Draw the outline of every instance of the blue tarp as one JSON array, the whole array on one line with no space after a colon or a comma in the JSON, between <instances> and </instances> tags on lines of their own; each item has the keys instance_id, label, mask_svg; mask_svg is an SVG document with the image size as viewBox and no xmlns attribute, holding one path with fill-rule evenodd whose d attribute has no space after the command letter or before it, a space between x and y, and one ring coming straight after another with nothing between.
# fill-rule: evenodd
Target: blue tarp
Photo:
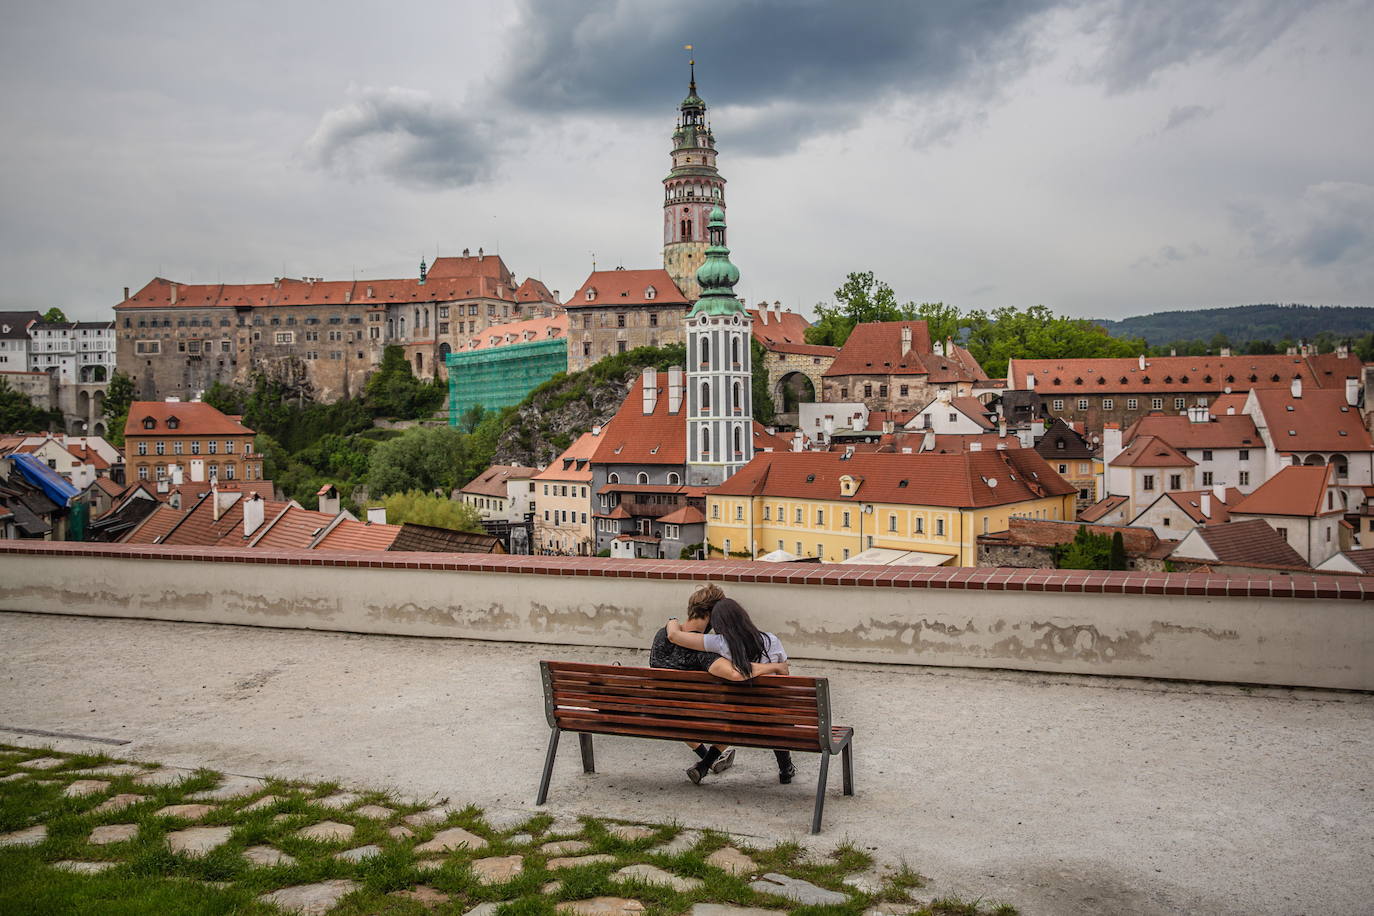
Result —
<instances>
[{"instance_id":1,"label":"blue tarp","mask_svg":"<svg viewBox=\"0 0 1374 916\"><path fill-rule=\"evenodd\" d=\"M44 494L59 506L66 507L72 498L81 492L47 464L28 453L14 453L9 456L20 473L30 484L43 490Z\"/></svg>"}]
</instances>

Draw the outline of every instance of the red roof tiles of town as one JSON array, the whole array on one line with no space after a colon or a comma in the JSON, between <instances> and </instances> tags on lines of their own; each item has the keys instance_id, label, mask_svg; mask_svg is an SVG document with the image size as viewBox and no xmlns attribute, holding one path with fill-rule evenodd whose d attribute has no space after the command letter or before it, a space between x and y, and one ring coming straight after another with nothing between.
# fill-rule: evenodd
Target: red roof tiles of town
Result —
<instances>
[{"instance_id":1,"label":"red roof tiles of town","mask_svg":"<svg viewBox=\"0 0 1374 916\"><path fill-rule=\"evenodd\" d=\"M656 377L656 397L653 412L646 416L643 411L644 379L642 375L636 377L618 411L603 428L592 459L595 464L683 465L686 460L686 402L685 381L682 401L676 414L669 411L667 372L657 372Z\"/></svg>"},{"instance_id":2,"label":"red roof tiles of town","mask_svg":"<svg viewBox=\"0 0 1374 916\"><path fill-rule=\"evenodd\" d=\"M637 270L609 270L592 272L569 300L564 304L566 308L613 308L616 304L637 305L651 304L667 306L684 306L690 304L664 268ZM654 292L653 299L646 298L646 290L652 286ZM586 293L590 290L595 290L595 297L589 300Z\"/></svg>"},{"instance_id":3,"label":"red roof tiles of town","mask_svg":"<svg viewBox=\"0 0 1374 916\"><path fill-rule=\"evenodd\" d=\"M805 318L797 313L769 308L765 305L747 310L752 318L752 335L766 349L773 352L829 357L838 355L840 348L831 346L807 344L804 331L810 326Z\"/></svg>"},{"instance_id":4,"label":"red roof tiles of town","mask_svg":"<svg viewBox=\"0 0 1374 916\"><path fill-rule=\"evenodd\" d=\"M849 336L832 365L824 372L824 377L899 375L928 375L930 383L987 380L986 374L965 348L954 345L946 357L934 354L926 321L908 321L867 323L857 325ZM911 330L911 349L903 353L902 346L902 329Z\"/></svg>"},{"instance_id":5,"label":"red roof tiles of town","mask_svg":"<svg viewBox=\"0 0 1374 916\"><path fill-rule=\"evenodd\" d=\"M1008 366L1008 380L1013 389L1026 389L1029 375L1035 375L1035 390L1042 395L1107 393L1198 392L1261 388L1286 388L1296 375L1307 385L1330 385L1344 389L1344 379L1314 368L1309 357L1277 355L1246 355L1242 356L1200 356L1146 357L1145 368L1141 369L1137 358L1012 359ZM1359 375L1357 358L1349 357L1339 364L1355 375Z\"/></svg>"},{"instance_id":6,"label":"red roof tiles of town","mask_svg":"<svg viewBox=\"0 0 1374 916\"><path fill-rule=\"evenodd\" d=\"M1334 468L1328 465L1320 466L1287 466L1238 503L1229 508L1233 515L1273 515L1299 517L1310 517L1343 512L1342 504L1328 496L1335 481Z\"/></svg>"},{"instance_id":7,"label":"red roof tiles of town","mask_svg":"<svg viewBox=\"0 0 1374 916\"><path fill-rule=\"evenodd\" d=\"M1081 527L1093 534L1110 536L1121 533L1127 554L1138 556L1151 553L1160 545L1160 539L1150 527L1098 525L1085 525L1069 520L1046 520L1011 517L1005 531L979 536L979 540L992 540L1011 546L1029 546L1046 548L1072 543Z\"/></svg>"},{"instance_id":8,"label":"red roof tiles of town","mask_svg":"<svg viewBox=\"0 0 1374 916\"><path fill-rule=\"evenodd\" d=\"M1252 417L1242 414L1217 416L1201 422L1195 422L1189 416L1152 414L1141 418L1123 433L1123 442L1128 444L1143 436L1153 436L1180 450L1193 449L1219 449L1262 448L1263 443Z\"/></svg>"},{"instance_id":9,"label":"red roof tiles of town","mask_svg":"<svg viewBox=\"0 0 1374 916\"><path fill-rule=\"evenodd\" d=\"M401 531L401 525L373 524L347 519L343 519L321 539L314 549L347 551L354 550L372 550L383 551L389 549Z\"/></svg>"},{"instance_id":10,"label":"red roof tiles of town","mask_svg":"<svg viewBox=\"0 0 1374 916\"><path fill-rule=\"evenodd\" d=\"M516 291L515 296L516 301L524 303L541 303L558 304L555 296L542 281L534 278L526 278Z\"/></svg>"},{"instance_id":11,"label":"red roof tiles of town","mask_svg":"<svg viewBox=\"0 0 1374 916\"><path fill-rule=\"evenodd\" d=\"M848 457L836 452L781 452L759 455L725 483L709 491L709 495L756 495L833 500L974 508L1009 504L1050 496L1076 494L1076 489L1059 477L1039 455L1027 449L942 454L856 453ZM840 477L847 475L857 479L860 484L852 497L841 497Z\"/></svg>"},{"instance_id":12,"label":"red roof tiles of town","mask_svg":"<svg viewBox=\"0 0 1374 916\"><path fill-rule=\"evenodd\" d=\"M588 431L580 436L539 474L535 475L535 480L567 482L589 482L592 478L590 460L595 451L599 438Z\"/></svg>"},{"instance_id":13,"label":"red roof tiles of town","mask_svg":"<svg viewBox=\"0 0 1374 916\"><path fill-rule=\"evenodd\" d=\"M1213 398L1209 407L1210 413L1215 416L1224 416L1242 413L1248 396L1248 390L1220 394Z\"/></svg>"},{"instance_id":14,"label":"red roof tiles of town","mask_svg":"<svg viewBox=\"0 0 1374 916\"><path fill-rule=\"evenodd\" d=\"M1305 560L1287 543L1286 539L1261 518L1194 529L1218 558L1214 563L1300 569L1309 568Z\"/></svg>"},{"instance_id":15,"label":"red roof tiles of town","mask_svg":"<svg viewBox=\"0 0 1374 916\"><path fill-rule=\"evenodd\" d=\"M95 480L94 485L107 494L113 497L117 497L123 493L125 488L108 477L99 477Z\"/></svg>"},{"instance_id":16,"label":"red roof tiles of town","mask_svg":"<svg viewBox=\"0 0 1374 916\"><path fill-rule=\"evenodd\" d=\"M1116 509L1128 502L1128 496L1110 495L1078 512L1078 520L1086 522L1095 522L1109 514Z\"/></svg>"},{"instance_id":17,"label":"red roof tiles of town","mask_svg":"<svg viewBox=\"0 0 1374 916\"><path fill-rule=\"evenodd\" d=\"M251 545L255 547L285 549L306 549L333 520L334 515L308 510L291 503L274 517L268 516L260 529L252 534Z\"/></svg>"},{"instance_id":18,"label":"red roof tiles of town","mask_svg":"<svg viewBox=\"0 0 1374 916\"><path fill-rule=\"evenodd\" d=\"M490 349L502 346L546 340L566 338L569 322L567 314L563 312L551 317L543 317L491 326L479 334L470 338L466 344L455 351L459 353Z\"/></svg>"},{"instance_id":19,"label":"red roof tiles of town","mask_svg":"<svg viewBox=\"0 0 1374 916\"><path fill-rule=\"evenodd\" d=\"M184 515L183 511L166 505L160 505L138 525L122 538L122 543L137 544L156 544L181 521Z\"/></svg>"},{"instance_id":20,"label":"red roof tiles of town","mask_svg":"<svg viewBox=\"0 0 1374 916\"><path fill-rule=\"evenodd\" d=\"M1225 500L1217 499L1215 494L1210 488L1206 490L1174 491L1166 493L1164 497L1170 500L1196 524L1221 524L1229 521L1232 508L1238 504L1246 497L1238 488L1230 487L1225 489ZM1211 516L1202 514L1201 506L1204 493L1211 493Z\"/></svg>"},{"instance_id":21,"label":"red roof tiles of town","mask_svg":"<svg viewBox=\"0 0 1374 916\"><path fill-rule=\"evenodd\" d=\"M236 436L253 435L254 431L227 416L209 404L197 402L136 401L131 403L124 431L125 436L211 436L232 435ZM178 426L174 429L168 428L167 421L172 418L177 418ZM145 428L145 422L148 418L154 422L152 428Z\"/></svg>"},{"instance_id":22,"label":"red roof tiles of town","mask_svg":"<svg viewBox=\"0 0 1374 916\"><path fill-rule=\"evenodd\" d=\"M1164 467L1186 467L1195 466L1196 462L1165 441L1154 436L1142 436L1137 438L1122 452L1108 462L1110 466L1151 468Z\"/></svg>"},{"instance_id":23,"label":"red roof tiles of town","mask_svg":"<svg viewBox=\"0 0 1374 916\"><path fill-rule=\"evenodd\" d=\"M467 484L461 488L461 492L478 495L505 498L509 497L508 482L513 479L526 479L536 477L540 469L519 466L499 465L492 465Z\"/></svg>"},{"instance_id":24,"label":"red roof tiles of town","mask_svg":"<svg viewBox=\"0 0 1374 916\"><path fill-rule=\"evenodd\" d=\"M1343 390L1304 388L1300 397L1294 397L1289 389L1253 392L1262 414L1274 447L1279 452L1306 451L1339 452L1374 451L1374 442L1365 426L1359 409L1348 404Z\"/></svg>"},{"instance_id":25,"label":"red roof tiles of town","mask_svg":"<svg viewBox=\"0 0 1374 916\"><path fill-rule=\"evenodd\" d=\"M691 525L696 524L704 524L705 516L701 510L693 506L684 506L661 517L657 521L663 524Z\"/></svg>"}]
</instances>

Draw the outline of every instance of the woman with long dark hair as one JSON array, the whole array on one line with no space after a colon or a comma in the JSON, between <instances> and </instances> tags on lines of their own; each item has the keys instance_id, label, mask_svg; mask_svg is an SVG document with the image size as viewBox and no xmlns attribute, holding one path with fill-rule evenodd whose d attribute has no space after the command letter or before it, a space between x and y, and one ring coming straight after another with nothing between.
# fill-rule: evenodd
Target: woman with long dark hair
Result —
<instances>
[{"instance_id":1,"label":"woman with long dark hair","mask_svg":"<svg viewBox=\"0 0 1374 916\"><path fill-rule=\"evenodd\" d=\"M787 674L787 656L780 641L774 634L759 630L743 607L731 598L723 598L712 607L710 622L715 633L694 633L683 630L676 618L670 618L667 627L667 636L674 644L690 649L717 653L728 666L718 662L710 669L712 673L730 680L746 680L762 674ZM796 772L788 751L774 751L778 765L780 783L789 784ZM714 762L714 747L697 765L688 769L687 776L698 785Z\"/></svg>"}]
</instances>

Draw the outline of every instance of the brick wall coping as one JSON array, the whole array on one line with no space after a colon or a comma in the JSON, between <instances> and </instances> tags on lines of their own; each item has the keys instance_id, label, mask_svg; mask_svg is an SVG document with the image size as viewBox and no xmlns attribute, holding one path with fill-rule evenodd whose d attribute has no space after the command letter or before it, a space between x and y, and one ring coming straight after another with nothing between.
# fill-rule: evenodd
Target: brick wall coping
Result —
<instances>
[{"instance_id":1,"label":"brick wall coping","mask_svg":"<svg viewBox=\"0 0 1374 916\"><path fill-rule=\"evenodd\" d=\"M414 569L540 575L781 584L1076 593L1374 600L1374 577L1303 574L1263 576L1127 571L1089 571L1000 568L924 568L835 564L771 564L740 560L699 561L442 553L304 551L10 540L0 542L0 555L6 554L385 569Z\"/></svg>"}]
</instances>

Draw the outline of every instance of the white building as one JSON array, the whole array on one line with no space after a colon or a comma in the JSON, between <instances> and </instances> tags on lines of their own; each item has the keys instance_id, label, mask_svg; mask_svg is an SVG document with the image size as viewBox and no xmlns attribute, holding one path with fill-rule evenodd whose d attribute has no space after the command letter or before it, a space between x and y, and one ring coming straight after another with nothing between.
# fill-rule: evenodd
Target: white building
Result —
<instances>
[{"instance_id":1,"label":"white building","mask_svg":"<svg viewBox=\"0 0 1374 916\"><path fill-rule=\"evenodd\" d=\"M48 322L38 321L29 326L31 340L28 351L28 370L55 373L62 384L101 382L107 381L114 371L116 342L113 322Z\"/></svg>"},{"instance_id":2,"label":"white building","mask_svg":"<svg viewBox=\"0 0 1374 916\"><path fill-rule=\"evenodd\" d=\"M1253 418L1247 414L1214 416L1205 408L1195 406L1182 415L1148 415L1136 421L1122 436L1123 445L1129 446L1139 437L1152 436L1167 443L1195 463L1198 488L1233 487L1247 494L1265 482L1270 475L1266 443Z\"/></svg>"},{"instance_id":3,"label":"white building","mask_svg":"<svg viewBox=\"0 0 1374 916\"><path fill-rule=\"evenodd\" d=\"M29 331L30 326L42 319L37 311L0 311L0 372L29 372L28 354L31 342Z\"/></svg>"},{"instance_id":4,"label":"white building","mask_svg":"<svg viewBox=\"0 0 1374 916\"><path fill-rule=\"evenodd\" d=\"M1334 469L1334 481L1344 495L1348 511L1354 511L1365 505L1363 487L1374 485L1374 443L1358 409L1359 385L1357 379L1348 379L1344 390L1310 388L1305 390L1300 380L1295 379L1287 390L1251 390L1241 410L1251 418L1271 449L1265 458L1269 464L1269 478L1291 465L1314 467L1329 465Z\"/></svg>"},{"instance_id":5,"label":"white building","mask_svg":"<svg viewBox=\"0 0 1374 916\"><path fill-rule=\"evenodd\" d=\"M1346 500L1333 466L1287 466L1261 487L1230 509L1232 522L1263 520L1278 532L1309 566L1317 566L1336 554L1351 547L1350 537L1342 533L1341 523L1346 510Z\"/></svg>"},{"instance_id":6,"label":"white building","mask_svg":"<svg viewBox=\"0 0 1374 916\"><path fill-rule=\"evenodd\" d=\"M515 524L524 524L526 515L536 510L535 485L534 479L541 469L517 466L493 465L460 489L460 500L478 510L481 520L505 521Z\"/></svg>"},{"instance_id":7,"label":"white building","mask_svg":"<svg viewBox=\"0 0 1374 916\"><path fill-rule=\"evenodd\" d=\"M936 434L983 434L998 428L996 414L977 398L968 396L953 396L948 390L940 389L936 399L922 409L903 426L908 431L930 431Z\"/></svg>"}]
</instances>

